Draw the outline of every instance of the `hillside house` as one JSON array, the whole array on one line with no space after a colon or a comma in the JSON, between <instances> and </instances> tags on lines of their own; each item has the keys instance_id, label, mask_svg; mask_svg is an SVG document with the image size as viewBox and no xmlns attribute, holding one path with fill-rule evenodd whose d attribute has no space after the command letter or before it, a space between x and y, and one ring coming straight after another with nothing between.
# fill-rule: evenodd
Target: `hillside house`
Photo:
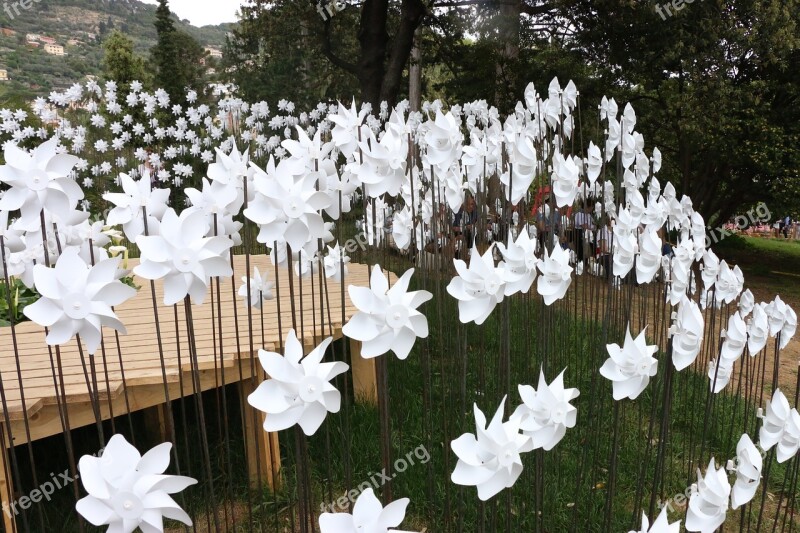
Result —
<instances>
[{"instance_id":1,"label":"hillside house","mask_svg":"<svg viewBox=\"0 0 800 533\"><path fill-rule=\"evenodd\" d=\"M44 51L49 54L57 56L64 56L65 54L64 47L60 45L56 44L45 44Z\"/></svg>"},{"instance_id":2,"label":"hillside house","mask_svg":"<svg viewBox=\"0 0 800 533\"><path fill-rule=\"evenodd\" d=\"M38 34L33 33L30 33L26 34L26 41L29 43L33 42L37 42L40 40L41 36Z\"/></svg>"},{"instance_id":3,"label":"hillside house","mask_svg":"<svg viewBox=\"0 0 800 533\"><path fill-rule=\"evenodd\" d=\"M0 82L9 81L8 73L6 69L0 69Z\"/></svg>"},{"instance_id":4,"label":"hillside house","mask_svg":"<svg viewBox=\"0 0 800 533\"><path fill-rule=\"evenodd\" d=\"M41 36L40 35L39 41L45 44L56 44L56 39L51 37Z\"/></svg>"},{"instance_id":5,"label":"hillside house","mask_svg":"<svg viewBox=\"0 0 800 533\"><path fill-rule=\"evenodd\" d=\"M204 50L208 53L210 57L215 58L221 58L224 56L223 55L222 51L216 48L210 47L205 47Z\"/></svg>"}]
</instances>

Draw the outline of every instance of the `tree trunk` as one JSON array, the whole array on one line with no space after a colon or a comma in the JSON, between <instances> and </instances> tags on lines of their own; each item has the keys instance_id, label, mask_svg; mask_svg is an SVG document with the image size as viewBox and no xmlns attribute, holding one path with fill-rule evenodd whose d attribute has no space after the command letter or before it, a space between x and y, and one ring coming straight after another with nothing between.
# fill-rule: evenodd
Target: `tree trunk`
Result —
<instances>
[{"instance_id":1,"label":"tree trunk","mask_svg":"<svg viewBox=\"0 0 800 533\"><path fill-rule=\"evenodd\" d=\"M361 88L362 101L371 103L376 113L380 103L381 89L385 73L384 62L387 53L388 37L387 30L388 0L365 0L361 12L358 40L360 45L360 57L358 63L358 76Z\"/></svg>"},{"instance_id":2,"label":"tree trunk","mask_svg":"<svg viewBox=\"0 0 800 533\"><path fill-rule=\"evenodd\" d=\"M496 67L497 81L495 99L499 108L509 111L509 106L515 105L517 86L516 74L519 55L521 0L498 0L499 5L498 24L498 38L500 43L499 60Z\"/></svg>"},{"instance_id":3,"label":"tree trunk","mask_svg":"<svg viewBox=\"0 0 800 533\"><path fill-rule=\"evenodd\" d=\"M419 41L419 29L414 41L414 45L411 51L411 61L409 65L409 99L411 111L419 111L421 107L422 74L421 61L421 51L418 45Z\"/></svg>"}]
</instances>

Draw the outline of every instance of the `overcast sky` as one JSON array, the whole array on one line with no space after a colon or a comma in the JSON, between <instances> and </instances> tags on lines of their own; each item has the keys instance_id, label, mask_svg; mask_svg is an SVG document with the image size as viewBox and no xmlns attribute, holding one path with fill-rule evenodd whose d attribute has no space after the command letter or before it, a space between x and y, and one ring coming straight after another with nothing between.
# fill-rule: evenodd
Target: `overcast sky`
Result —
<instances>
[{"instance_id":1,"label":"overcast sky","mask_svg":"<svg viewBox=\"0 0 800 533\"><path fill-rule=\"evenodd\" d=\"M169 0L170 9L182 19L187 19L195 26L211 25L229 22L235 22L237 10L244 0ZM158 4L157 0L140 0L145 3L152 4Z\"/></svg>"}]
</instances>

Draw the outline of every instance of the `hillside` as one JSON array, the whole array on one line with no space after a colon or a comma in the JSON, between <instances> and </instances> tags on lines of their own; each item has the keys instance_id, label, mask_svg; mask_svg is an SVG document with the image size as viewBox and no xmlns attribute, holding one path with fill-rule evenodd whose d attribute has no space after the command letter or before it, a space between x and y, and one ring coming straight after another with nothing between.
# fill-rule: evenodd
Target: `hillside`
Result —
<instances>
[{"instance_id":1,"label":"hillside","mask_svg":"<svg viewBox=\"0 0 800 533\"><path fill-rule=\"evenodd\" d=\"M156 41L156 32L153 25L156 6L133 0L41 0L26 10L19 8L16 14L13 1L3 3L7 8L0 9L0 45L0 69L7 69L10 82L0 82L0 95L14 93L27 97L47 94L54 89L62 89L90 75L100 75L102 67L102 41L114 28L122 31L134 40L137 52L145 58ZM232 23L198 28L176 18L176 27L190 34L203 46L222 48L228 31L232 28ZM34 34L55 39L55 43L64 47L65 55L60 57L45 53L42 42L37 49L26 45L26 34Z\"/></svg>"}]
</instances>

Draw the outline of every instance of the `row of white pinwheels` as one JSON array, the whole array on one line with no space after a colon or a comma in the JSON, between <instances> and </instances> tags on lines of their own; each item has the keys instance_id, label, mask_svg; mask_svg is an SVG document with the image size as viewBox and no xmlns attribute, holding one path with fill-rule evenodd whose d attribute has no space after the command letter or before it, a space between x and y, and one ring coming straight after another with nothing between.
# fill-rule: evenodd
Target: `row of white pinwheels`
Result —
<instances>
[{"instance_id":1,"label":"row of white pinwheels","mask_svg":"<svg viewBox=\"0 0 800 533\"><path fill-rule=\"evenodd\" d=\"M92 353L99 342L102 324L125 331L110 309L132 295L119 280L118 263L95 245L104 239L103 224L121 224L126 236L140 247L143 259L133 272L146 279L164 281L165 304L170 305L188 297L202 303L211 277L230 277L229 249L240 241L238 213L259 226L258 240L272 248L272 262L293 263L299 274L309 274L320 259L319 241L332 241L330 222L349 210L358 188L369 198L365 212L368 243L381 243L388 196L403 201L395 210L392 233L401 249L432 238L440 203L455 211L461 208L465 191L485 192L488 178L498 173L507 200L515 205L529 196L535 177L549 174L557 207L571 206L577 197L597 200L596 211L613 219L614 228L605 238L612 242L613 274L623 278L635 268L639 283L652 282L661 265L669 285L667 300L678 307L673 328L673 362L679 370L690 366L699 352L705 325L695 300L694 262L703 260L701 305L741 302L725 333L721 365L712 365L712 383L724 383L747 341L752 356L763 348L768 330L784 347L796 330L796 314L779 300L754 306L737 266L731 269L706 248L704 222L685 195L679 202L671 183L662 188L655 177L662 163L657 149L648 157L630 104L618 119L616 102L604 99L599 110L608 134L603 150L590 143L587 158L565 155L566 140L571 137L577 92L572 83L562 90L555 79L542 100L530 85L516 111L503 122L484 102L436 113L426 121L395 108L378 119L341 105L329 116L331 141L323 141L323 128L289 130L280 154L261 169L231 142L218 148L200 188L185 191L192 207L179 214L167 206L169 191L153 188L153 178L146 169L118 177L124 192L104 195L114 206L105 221L92 225L75 209L83 196L73 169L81 160L64 154L55 137L29 154L9 143L0 179L9 186L0 203L6 222L9 212L19 210L18 219L0 229L8 248L3 257L7 270L36 287L44 297L27 312L37 322L52 328L47 342L59 345L79 333ZM550 238L524 226L518 237L496 245L503 260L495 267L493 246L481 256L474 248L470 265L456 259L457 274L447 291L458 300L460 321L482 324L504 297L529 292L538 276L537 291L548 306L565 296L574 270L569 252L560 246L543 246L543 258L536 257L537 242ZM263 354L261 358L271 377L254 397L275 430L298 424L309 434L315 432L328 412L338 411L339 396L328 381L346 369L335 363L322 363L323 345L304 358L299 343L290 338L285 356ZM407 292L412 270L401 276L392 288L378 266L372 272L371 289L350 287L351 300L360 310L345 327L345 334L363 343L362 357L374 357L391 350L404 360L417 337L427 337L427 320L415 309L432 296L424 291ZM634 342L628 333L624 347L612 345L601 373L613 382L614 399L638 397L656 370L655 348L646 346L643 331ZM271 292L266 278L256 271L239 291L251 305L259 305ZM330 249L321 266L329 277L339 276L347 258L338 245ZM662 264L660 229L665 226L681 235L673 257ZM617 204L613 179L605 179L606 163L618 155L625 200ZM129 101L165 107L167 100L136 94ZM520 416L503 424L501 408L492 428L523 423ZM505 476L491 482L509 482L519 462L512 460ZM408 164L415 144L421 150L420 164ZM463 128L469 129L470 145L463 145ZM553 425L530 419L527 427ZM565 414L548 410L551 422ZM482 495L491 494L496 485L488 484ZM647 203L639 190L647 183ZM743 327L751 307L754 318ZM522 441L518 450L535 444Z\"/></svg>"}]
</instances>

